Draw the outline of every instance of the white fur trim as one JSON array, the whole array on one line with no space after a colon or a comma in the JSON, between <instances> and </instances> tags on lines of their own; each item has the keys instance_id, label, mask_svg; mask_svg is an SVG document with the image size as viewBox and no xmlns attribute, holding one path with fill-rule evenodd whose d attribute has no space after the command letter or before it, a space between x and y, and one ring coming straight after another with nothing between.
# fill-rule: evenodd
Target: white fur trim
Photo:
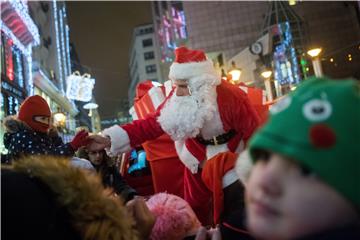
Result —
<instances>
[{"instance_id":1,"label":"white fur trim","mask_svg":"<svg viewBox=\"0 0 360 240\"><path fill-rule=\"evenodd\" d=\"M195 174L198 172L199 162L189 151L186 146L184 140L178 140L180 141L175 141L175 147L180 160L181 160L184 165L191 171L191 173Z\"/></svg>"},{"instance_id":2,"label":"white fur trim","mask_svg":"<svg viewBox=\"0 0 360 240\"><path fill-rule=\"evenodd\" d=\"M253 165L253 164L250 157L249 152L248 150L244 150L238 157L235 166L236 174L237 172L238 177L242 183L246 186L247 181L250 175Z\"/></svg>"},{"instance_id":3,"label":"white fur trim","mask_svg":"<svg viewBox=\"0 0 360 240\"><path fill-rule=\"evenodd\" d=\"M158 87L154 87L150 89L148 93L152 101L154 108L157 109L160 104L164 101L165 97L163 91Z\"/></svg>"},{"instance_id":4,"label":"white fur trim","mask_svg":"<svg viewBox=\"0 0 360 240\"><path fill-rule=\"evenodd\" d=\"M207 145L206 148L206 154L207 160L208 160L218 154L218 153L227 152L229 151L227 144L228 143L223 143L225 144L217 145Z\"/></svg>"},{"instance_id":5,"label":"white fur trim","mask_svg":"<svg viewBox=\"0 0 360 240\"><path fill-rule=\"evenodd\" d=\"M200 76L205 74L208 75L212 75L214 76L216 80L209 80L211 85L219 85L221 82L221 78L217 72L215 70L213 63L209 58L208 60L200 62L178 63L174 62L170 67L169 78L173 80L178 79L188 79L190 80L189 84L193 83L190 83L192 78L196 78ZM205 79L201 79L201 81L207 80ZM197 86L203 84L196 84Z\"/></svg>"},{"instance_id":6,"label":"white fur trim","mask_svg":"<svg viewBox=\"0 0 360 240\"><path fill-rule=\"evenodd\" d=\"M135 110L134 106L129 109L129 113L132 117L133 120L137 120L138 118L138 117Z\"/></svg>"},{"instance_id":7,"label":"white fur trim","mask_svg":"<svg viewBox=\"0 0 360 240\"><path fill-rule=\"evenodd\" d=\"M131 150L130 141L129 137L127 133L124 129L117 125L115 125L111 127L106 129L102 132L103 135L108 136L110 137L111 141L111 148L106 150L110 156L112 156L118 155L118 154L127 152Z\"/></svg>"},{"instance_id":8,"label":"white fur trim","mask_svg":"<svg viewBox=\"0 0 360 240\"><path fill-rule=\"evenodd\" d=\"M226 172L227 173L223 176L222 183L222 187L225 188L238 180L238 177L234 168L230 170Z\"/></svg>"}]
</instances>

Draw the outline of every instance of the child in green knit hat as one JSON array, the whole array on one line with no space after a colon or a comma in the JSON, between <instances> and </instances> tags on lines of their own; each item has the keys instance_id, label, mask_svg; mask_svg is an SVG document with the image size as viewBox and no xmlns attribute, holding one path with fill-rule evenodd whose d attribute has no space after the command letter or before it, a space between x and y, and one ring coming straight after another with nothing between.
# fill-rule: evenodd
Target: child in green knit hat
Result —
<instances>
[{"instance_id":1,"label":"child in green knit hat","mask_svg":"<svg viewBox=\"0 0 360 240\"><path fill-rule=\"evenodd\" d=\"M313 78L305 81L293 92L273 106L268 122L253 136L249 143L250 155L255 164L253 168L248 182L246 195L247 225L254 236L262 239L360 239L360 91L358 83L353 80L332 80L324 78Z\"/></svg>"}]
</instances>

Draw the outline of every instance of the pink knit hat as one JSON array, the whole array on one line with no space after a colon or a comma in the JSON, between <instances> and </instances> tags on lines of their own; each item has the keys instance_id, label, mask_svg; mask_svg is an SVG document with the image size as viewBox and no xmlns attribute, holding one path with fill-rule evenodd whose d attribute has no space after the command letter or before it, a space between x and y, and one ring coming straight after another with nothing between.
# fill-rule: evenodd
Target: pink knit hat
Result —
<instances>
[{"instance_id":1,"label":"pink knit hat","mask_svg":"<svg viewBox=\"0 0 360 240\"><path fill-rule=\"evenodd\" d=\"M195 214L189 204L183 199L175 195L164 193L159 193L152 196L146 203L150 210L156 217L156 221L151 234L150 239L155 240L180 240L186 237L191 235L195 235L198 229L201 225Z\"/></svg>"}]
</instances>

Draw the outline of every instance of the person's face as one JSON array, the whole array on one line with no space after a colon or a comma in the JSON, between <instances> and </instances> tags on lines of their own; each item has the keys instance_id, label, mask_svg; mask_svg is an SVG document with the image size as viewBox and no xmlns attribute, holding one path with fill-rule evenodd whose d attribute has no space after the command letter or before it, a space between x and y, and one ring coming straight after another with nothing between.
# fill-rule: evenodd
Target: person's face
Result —
<instances>
[{"instance_id":1,"label":"person's face","mask_svg":"<svg viewBox=\"0 0 360 240\"><path fill-rule=\"evenodd\" d=\"M88 152L89 160L95 165L100 165L102 163L103 159L103 151L90 151Z\"/></svg>"},{"instance_id":2,"label":"person's face","mask_svg":"<svg viewBox=\"0 0 360 240\"><path fill-rule=\"evenodd\" d=\"M191 95L189 87L187 81L183 80L174 80L175 90L175 91L176 96L189 96Z\"/></svg>"},{"instance_id":3,"label":"person's face","mask_svg":"<svg viewBox=\"0 0 360 240\"><path fill-rule=\"evenodd\" d=\"M50 118L46 116L34 116L34 117L33 119L38 122L48 125L50 125Z\"/></svg>"},{"instance_id":4,"label":"person's face","mask_svg":"<svg viewBox=\"0 0 360 240\"><path fill-rule=\"evenodd\" d=\"M253 169L249 179L246 196L247 224L251 232L257 237L261 239L289 239L327 230L327 229L344 225L357 218L355 210L349 202L329 186L301 167L292 160L281 155L273 153L270 153L258 159Z\"/></svg>"}]
</instances>

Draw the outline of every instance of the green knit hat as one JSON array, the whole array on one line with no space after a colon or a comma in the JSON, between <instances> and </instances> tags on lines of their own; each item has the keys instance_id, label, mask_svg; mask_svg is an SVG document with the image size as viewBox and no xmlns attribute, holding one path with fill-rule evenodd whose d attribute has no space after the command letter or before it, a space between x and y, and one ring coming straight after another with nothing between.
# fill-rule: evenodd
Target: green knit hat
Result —
<instances>
[{"instance_id":1,"label":"green knit hat","mask_svg":"<svg viewBox=\"0 0 360 240\"><path fill-rule=\"evenodd\" d=\"M249 144L251 157L254 161L254 151L260 149L270 150L291 158L308 168L323 180L352 202L355 206L360 207L360 91L359 84L353 80L333 80L325 78L311 78L303 82L296 90L285 97L272 107L268 121L251 139Z\"/></svg>"}]
</instances>

